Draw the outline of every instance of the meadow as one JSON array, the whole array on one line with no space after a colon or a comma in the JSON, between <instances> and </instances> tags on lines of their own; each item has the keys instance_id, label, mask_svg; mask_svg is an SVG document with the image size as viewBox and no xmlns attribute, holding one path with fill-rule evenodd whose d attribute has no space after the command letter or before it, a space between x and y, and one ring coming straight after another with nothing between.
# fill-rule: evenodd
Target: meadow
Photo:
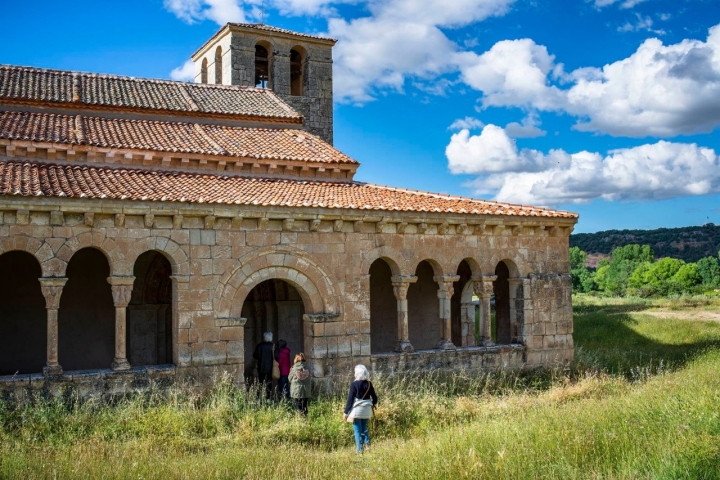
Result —
<instances>
[{"instance_id":1,"label":"meadow","mask_svg":"<svg viewBox=\"0 0 720 480\"><path fill-rule=\"evenodd\" d=\"M322 396L312 403L308 420L296 417L285 405L257 402L255 392L247 392L221 380L210 394L198 397L179 389L168 398L153 395L123 400L112 406L92 403L39 402L30 407L12 408L0 404L0 478L451 478L693 478L720 478L720 300L708 296L661 299L602 299L582 296L574 297L576 359L570 367L538 372L499 372L472 378L460 372L452 376L423 375L392 382L382 378L373 379L382 401L371 429L373 448L360 458L354 453L351 426L341 420L342 396Z\"/></svg>"}]
</instances>

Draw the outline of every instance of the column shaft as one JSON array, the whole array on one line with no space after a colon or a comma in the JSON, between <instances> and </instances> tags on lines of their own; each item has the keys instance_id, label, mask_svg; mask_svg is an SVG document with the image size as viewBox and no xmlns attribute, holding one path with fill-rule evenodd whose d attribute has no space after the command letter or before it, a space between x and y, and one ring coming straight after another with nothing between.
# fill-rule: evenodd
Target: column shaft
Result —
<instances>
[{"instance_id":1,"label":"column shaft","mask_svg":"<svg viewBox=\"0 0 720 480\"><path fill-rule=\"evenodd\" d=\"M454 290L453 283L460 280L460 276L456 275L444 275L440 276L435 276L434 279L438 284L439 313L441 326L442 337L439 342L437 348L449 350L457 348L452 341L451 299Z\"/></svg>"},{"instance_id":2,"label":"column shaft","mask_svg":"<svg viewBox=\"0 0 720 480\"><path fill-rule=\"evenodd\" d=\"M495 344L492 340L491 321L491 297L493 293L493 283L498 277L494 275L491 276L487 275L478 277L473 279L473 286L475 293L479 299L480 333L479 344L483 346L491 346Z\"/></svg>"},{"instance_id":3,"label":"column shaft","mask_svg":"<svg viewBox=\"0 0 720 480\"><path fill-rule=\"evenodd\" d=\"M411 283L417 282L417 276L393 276L391 279L397 301L398 337L398 343L396 349L399 352L412 352L414 349L409 339L409 324L408 313L407 292Z\"/></svg>"},{"instance_id":4,"label":"column shaft","mask_svg":"<svg viewBox=\"0 0 720 480\"><path fill-rule=\"evenodd\" d=\"M58 318L59 306L62 290L67 281L67 278L40 278L41 289L46 301L47 315L47 328L46 365L43 369L43 375L59 375L63 373L62 368L59 363L58 338Z\"/></svg>"},{"instance_id":5,"label":"column shaft","mask_svg":"<svg viewBox=\"0 0 720 480\"><path fill-rule=\"evenodd\" d=\"M115 357L110 368L117 371L129 370L131 366L127 359L126 348L126 325L127 307L130 301L134 281L134 277L129 276L127 277L107 277L110 284L115 308Z\"/></svg>"}]
</instances>

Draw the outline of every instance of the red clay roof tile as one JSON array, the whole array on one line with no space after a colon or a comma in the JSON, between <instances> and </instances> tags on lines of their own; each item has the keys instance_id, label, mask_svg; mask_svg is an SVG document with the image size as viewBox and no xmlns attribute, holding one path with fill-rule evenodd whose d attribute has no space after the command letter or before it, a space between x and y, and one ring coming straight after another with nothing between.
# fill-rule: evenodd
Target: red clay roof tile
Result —
<instances>
[{"instance_id":1,"label":"red clay roof tile","mask_svg":"<svg viewBox=\"0 0 720 480\"><path fill-rule=\"evenodd\" d=\"M74 165L62 165L26 162L0 161L0 195L98 198L245 205L304 207L382 211L461 213L476 215L509 215L577 219L577 214L564 211L522 206L415 191L405 190L355 182L337 182L309 181L232 176Z\"/></svg>"},{"instance_id":2,"label":"red clay roof tile","mask_svg":"<svg viewBox=\"0 0 720 480\"><path fill-rule=\"evenodd\" d=\"M278 129L205 125L199 126L205 133L198 131L198 124L144 120L112 119L98 117L7 111L0 111L0 138L71 144L81 144L100 147L151 150L162 152L174 152L221 155L252 158L315 162L334 164L357 164L357 162L311 134L299 129Z\"/></svg>"}]
</instances>

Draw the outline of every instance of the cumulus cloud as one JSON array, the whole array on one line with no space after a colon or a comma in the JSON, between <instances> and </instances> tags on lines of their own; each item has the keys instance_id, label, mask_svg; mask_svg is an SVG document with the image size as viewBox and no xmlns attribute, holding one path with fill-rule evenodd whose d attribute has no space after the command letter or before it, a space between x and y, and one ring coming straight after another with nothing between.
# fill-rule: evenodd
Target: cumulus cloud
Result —
<instances>
[{"instance_id":1,"label":"cumulus cloud","mask_svg":"<svg viewBox=\"0 0 720 480\"><path fill-rule=\"evenodd\" d=\"M685 40L676 44L665 45L657 38L647 39L631 56L599 68L586 67L567 73L546 48L529 39L499 42L480 56L470 52L462 52L461 79L468 85L482 92L481 105L485 108L492 106L519 107L531 111L561 111L579 118L575 129L620 136L641 137L649 136L668 137L677 135L710 132L720 123L720 24L710 29L707 41Z\"/></svg>"},{"instance_id":2,"label":"cumulus cloud","mask_svg":"<svg viewBox=\"0 0 720 480\"><path fill-rule=\"evenodd\" d=\"M245 12L238 0L164 0L164 5L166 9L182 20L188 23L194 23L205 20L209 20L213 21L219 25L223 25L228 22L247 22L247 17ZM249 7L258 2L255 0L246 0L242 3L246 3Z\"/></svg>"},{"instance_id":3,"label":"cumulus cloud","mask_svg":"<svg viewBox=\"0 0 720 480\"><path fill-rule=\"evenodd\" d=\"M514 0L455 0L451 2L440 2L436 0L386 0L367 3L371 15L351 20L332 18L328 21L328 34L340 40L335 49L334 78L338 101L365 102L372 100L379 90L391 89L401 92L408 78L435 82L440 75L458 70L456 55L460 47L446 36L440 28L456 28L506 13Z\"/></svg>"},{"instance_id":4,"label":"cumulus cloud","mask_svg":"<svg viewBox=\"0 0 720 480\"><path fill-rule=\"evenodd\" d=\"M460 64L461 78L466 84L483 92L482 103L483 107L498 106L517 106L547 110L556 110L564 107L564 96L557 87L549 85L549 76L559 76L563 67L554 63L554 56L549 54L546 48L529 39L499 41L490 50L480 55L470 52L464 52L457 55Z\"/></svg>"},{"instance_id":5,"label":"cumulus cloud","mask_svg":"<svg viewBox=\"0 0 720 480\"><path fill-rule=\"evenodd\" d=\"M183 65L172 70L170 74L171 79L178 81L193 81L195 73L193 60L187 60Z\"/></svg>"},{"instance_id":6,"label":"cumulus cloud","mask_svg":"<svg viewBox=\"0 0 720 480\"><path fill-rule=\"evenodd\" d=\"M476 118L467 116L461 119L456 119L448 128L448 130L460 130L465 129L470 130L477 129L481 128L485 126L484 122Z\"/></svg>"},{"instance_id":7,"label":"cumulus cloud","mask_svg":"<svg viewBox=\"0 0 720 480\"><path fill-rule=\"evenodd\" d=\"M505 131L510 137L517 138L533 138L546 135L546 131L539 128L540 123L537 114L532 112L519 122L514 122L508 123L505 127Z\"/></svg>"},{"instance_id":8,"label":"cumulus cloud","mask_svg":"<svg viewBox=\"0 0 720 480\"><path fill-rule=\"evenodd\" d=\"M594 199L617 200L647 200L666 199L681 196L710 194L720 192L720 159L714 150L691 144L662 141L630 148L612 150L604 156L597 152L584 151L570 154L562 150L552 150L546 154L534 149L518 149L514 142L501 127L487 125L479 135L471 136L466 129L453 136L446 150L450 171L454 173L468 173L482 175L470 183L478 195L493 195L496 200L527 204L550 205L587 202Z\"/></svg>"},{"instance_id":9,"label":"cumulus cloud","mask_svg":"<svg viewBox=\"0 0 720 480\"><path fill-rule=\"evenodd\" d=\"M639 14L635 14L636 18L634 22L627 22L623 25L620 26L616 29L620 32L625 32L648 31L652 32L658 35L665 35L665 30L653 28L654 23L652 19L648 16L643 16Z\"/></svg>"}]
</instances>

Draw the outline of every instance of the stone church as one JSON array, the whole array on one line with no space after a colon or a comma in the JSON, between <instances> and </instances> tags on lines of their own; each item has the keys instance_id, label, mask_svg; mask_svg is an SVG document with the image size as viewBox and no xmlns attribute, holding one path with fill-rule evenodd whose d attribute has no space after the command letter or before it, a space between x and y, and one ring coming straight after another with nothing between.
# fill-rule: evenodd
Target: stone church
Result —
<instances>
[{"instance_id":1,"label":"stone church","mask_svg":"<svg viewBox=\"0 0 720 480\"><path fill-rule=\"evenodd\" d=\"M20 401L33 394L56 395L69 391L104 396L183 383L203 388L225 374L239 383L253 379L252 351L265 330L286 341L293 353L306 352L316 384L327 387L350 376L353 364L364 363L374 372L395 375L418 370L470 371L548 366L570 360L573 353L568 237L579 217L575 213L362 183L353 179L360 163L333 148L332 39L292 32L263 24L226 24L192 56L196 69L195 83L188 83L7 65L0 65L0 397Z\"/></svg>"}]
</instances>

